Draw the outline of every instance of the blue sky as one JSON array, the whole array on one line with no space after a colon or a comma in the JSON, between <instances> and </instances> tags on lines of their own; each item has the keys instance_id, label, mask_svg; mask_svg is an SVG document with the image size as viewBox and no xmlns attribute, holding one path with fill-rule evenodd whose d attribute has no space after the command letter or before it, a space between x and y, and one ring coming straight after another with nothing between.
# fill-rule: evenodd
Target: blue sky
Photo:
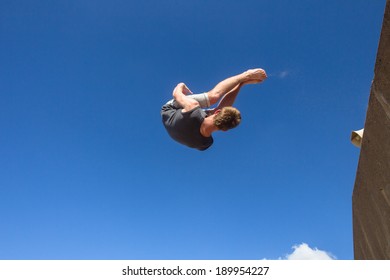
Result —
<instances>
[{"instance_id":1,"label":"blue sky","mask_svg":"<svg viewBox=\"0 0 390 280\"><path fill-rule=\"evenodd\" d=\"M359 154L359 150L349 142L350 132L363 127L385 4L384 0L309 1L267 0L220 1L200 0L134 1L116 0L38 1L0 0L0 259L276 259L291 253L292 247L303 244L329 252L338 259L353 259L352 220L352 193ZM225 133L216 132L213 147L203 153L172 142L161 124L160 107L169 99L176 84L184 81L194 93L209 90L222 79L254 67L264 68L270 76L263 84L244 86L235 105L242 112L243 122L238 128Z\"/></svg>"}]
</instances>

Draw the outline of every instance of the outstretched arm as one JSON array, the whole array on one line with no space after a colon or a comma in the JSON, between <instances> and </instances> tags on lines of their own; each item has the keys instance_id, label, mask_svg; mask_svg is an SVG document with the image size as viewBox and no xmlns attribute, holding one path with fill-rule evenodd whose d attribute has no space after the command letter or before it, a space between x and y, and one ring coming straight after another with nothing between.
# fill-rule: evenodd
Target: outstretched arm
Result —
<instances>
[{"instance_id":1,"label":"outstretched arm","mask_svg":"<svg viewBox=\"0 0 390 280\"><path fill-rule=\"evenodd\" d=\"M176 101L183 107L183 112L186 112L191 110L195 108L196 107L200 106L198 102L194 99L186 96L188 94L192 94L191 90L183 83L179 83L175 88L173 92L173 96Z\"/></svg>"}]
</instances>

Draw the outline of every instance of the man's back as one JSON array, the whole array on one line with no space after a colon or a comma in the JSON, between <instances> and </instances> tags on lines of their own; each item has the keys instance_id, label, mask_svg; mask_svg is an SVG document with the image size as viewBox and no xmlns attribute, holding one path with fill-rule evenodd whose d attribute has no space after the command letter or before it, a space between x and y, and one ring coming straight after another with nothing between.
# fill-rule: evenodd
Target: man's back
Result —
<instances>
[{"instance_id":1,"label":"man's back","mask_svg":"<svg viewBox=\"0 0 390 280\"><path fill-rule=\"evenodd\" d=\"M182 112L182 108L173 104L167 104L162 107L161 112L163 123L169 135L176 141L189 147L194 148L200 150L205 150L210 147L213 143L213 137L204 137L200 132L200 128L204 120L207 115L200 107L193 108L192 110L186 112Z\"/></svg>"}]
</instances>

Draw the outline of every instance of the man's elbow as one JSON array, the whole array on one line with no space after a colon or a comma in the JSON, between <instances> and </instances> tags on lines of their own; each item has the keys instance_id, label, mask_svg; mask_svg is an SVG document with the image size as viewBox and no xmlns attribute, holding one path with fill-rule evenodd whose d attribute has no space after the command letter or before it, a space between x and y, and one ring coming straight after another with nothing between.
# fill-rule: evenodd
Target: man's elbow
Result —
<instances>
[{"instance_id":1,"label":"man's elbow","mask_svg":"<svg viewBox=\"0 0 390 280\"><path fill-rule=\"evenodd\" d=\"M173 98L176 99L177 97L177 89L175 88L172 95L173 95Z\"/></svg>"},{"instance_id":2,"label":"man's elbow","mask_svg":"<svg viewBox=\"0 0 390 280\"><path fill-rule=\"evenodd\" d=\"M176 97L180 94L184 94L182 92L182 88L184 83L179 83L175 88L173 91L173 96L176 100L178 98Z\"/></svg>"}]
</instances>

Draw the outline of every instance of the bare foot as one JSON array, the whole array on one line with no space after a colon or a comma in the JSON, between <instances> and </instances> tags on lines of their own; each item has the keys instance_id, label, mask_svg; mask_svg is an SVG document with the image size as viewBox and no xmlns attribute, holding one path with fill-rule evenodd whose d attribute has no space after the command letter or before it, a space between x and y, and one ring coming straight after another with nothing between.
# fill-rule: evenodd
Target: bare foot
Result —
<instances>
[{"instance_id":1,"label":"bare foot","mask_svg":"<svg viewBox=\"0 0 390 280\"><path fill-rule=\"evenodd\" d=\"M252 69L248 70L243 73L245 76L245 82L242 84L254 84L259 83L263 81L267 78L266 72L263 69L259 68L257 69Z\"/></svg>"}]
</instances>

